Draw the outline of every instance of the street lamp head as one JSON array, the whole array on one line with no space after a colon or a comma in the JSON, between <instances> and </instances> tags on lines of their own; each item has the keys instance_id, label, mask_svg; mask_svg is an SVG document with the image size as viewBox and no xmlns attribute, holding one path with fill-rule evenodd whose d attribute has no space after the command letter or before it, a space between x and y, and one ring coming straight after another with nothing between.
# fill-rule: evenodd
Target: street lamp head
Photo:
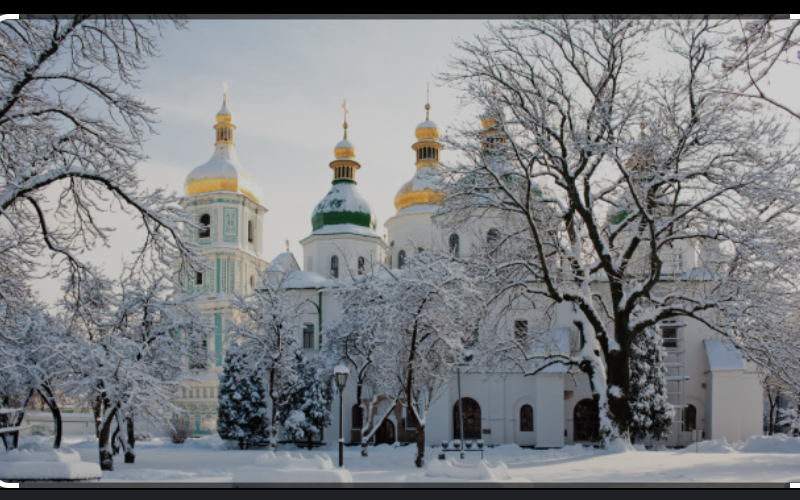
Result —
<instances>
[{"instance_id":1,"label":"street lamp head","mask_svg":"<svg viewBox=\"0 0 800 500\"><path fill-rule=\"evenodd\" d=\"M342 391L346 383L349 374L349 370L346 365L340 364L334 368L334 372L336 380L337 385L340 392Z\"/></svg>"}]
</instances>

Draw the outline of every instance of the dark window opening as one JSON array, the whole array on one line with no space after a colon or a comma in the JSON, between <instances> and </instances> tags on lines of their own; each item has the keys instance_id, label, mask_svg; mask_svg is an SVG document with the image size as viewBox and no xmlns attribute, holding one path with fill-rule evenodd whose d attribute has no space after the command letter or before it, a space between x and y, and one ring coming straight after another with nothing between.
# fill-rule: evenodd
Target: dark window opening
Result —
<instances>
[{"instance_id":1,"label":"dark window opening","mask_svg":"<svg viewBox=\"0 0 800 500\"><path fill-rule=\"evenodd\" d=\"M402 268L405 264L406 256L406 252L403 250L401 250L398 255L398 269Z\"/></svg>"},{"instance_id":2,"label":"dark window opening","mask_svg":"<svg viewBox=\"0 0 800 500\"><path fill-rule=\"evenodd\" d=\"M365 260L363 257L359 257L358 260L358 274L360 275L364 274L365 268Z\"/></svg>"},{"instance_id":3,"label":"dark window opening","mask_svg":"<svg viewBox=\"0 0 800 500\"><path fill-rule=\"evenodd\" d=\"M201 227L199 231L199 237L202 238L206 237L210 237L210 230L211 218L209 214L203 214L200 218Z\"/></svg>"},{"instance_id":4,"label":"dark window opening","mask_svg":"<svg viewBox=\"0 0 800 500\"><path fill-rule=\"evenodd\" d=\"M533 432L534 428L533 413L533 409L531 405L525 404L520 409L520 432Z\"/></svg>"},{"instance_id":5,"label":"dark window opening","mask_svg":"<svg viewBox=\"0 0 800 500\"><path fill-rule=\"evenodd\" d=\"M330 269L330 273L333 278L338 278L339 274L339 264L338 257L336 256L332 256L331 259Z\"/></svg>"},{"instance_id":6,"label":"dark window opening","mask_svg":"<svg viewBox=\"0 0 800 500\"><path fill-rule=\"evenodd\" d=\"M314 324L305 324L303 331L303 348L310 349L314 347Z\"/></svg>"},{"instance_id":7,"label":"dark window opening","mask_svg":"<svg viewBox=\"0 0 800 500\"><path fill-rule=\"evenodd\" d=\"M460 251L460 239L458 234L452 234L449 238L449 244L450 254L455 257L459 257Z\"/></svg>"}]
</instances>

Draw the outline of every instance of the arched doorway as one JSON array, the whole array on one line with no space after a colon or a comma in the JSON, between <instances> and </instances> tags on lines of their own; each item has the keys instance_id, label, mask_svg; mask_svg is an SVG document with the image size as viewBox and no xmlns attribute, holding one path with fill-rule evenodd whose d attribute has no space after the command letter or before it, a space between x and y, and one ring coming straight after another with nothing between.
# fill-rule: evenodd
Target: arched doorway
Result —
<instances>
[{"instance_id":1,"label":"arched doorway","mask_svg":"<svg viewBox=\"0 0 800 500\"><path fill-rule=\"evenodd\" d=\"M375 435L375 444L393 444L395 441L395 427L393 422L387 418L380 425Z\"/></svg>"},{"instance_id":2,"label":"arched doorway","mask_svg":"<svg viewBox=\"0 0 800 500\"><path fill-rule=\"evenodd\" d=\"M593 399L583 399L575 405L574 412L574 430L573 441L599 441L599 411L597 402Z\"/></svg>"},{"instance_id":3,"label":"arched doorway","mask_svg":"<svg viewBox=\"0 0 800 500\"><path fill-rule=\"evenodd\" d=\"M462 405L464 429L464 439L481 439L481 412L480 405L473 398L462 398ZM460 403L456 402L453 409L454 432L453 439L460 439L459 404Z\"/></svg>"}]
</instances>

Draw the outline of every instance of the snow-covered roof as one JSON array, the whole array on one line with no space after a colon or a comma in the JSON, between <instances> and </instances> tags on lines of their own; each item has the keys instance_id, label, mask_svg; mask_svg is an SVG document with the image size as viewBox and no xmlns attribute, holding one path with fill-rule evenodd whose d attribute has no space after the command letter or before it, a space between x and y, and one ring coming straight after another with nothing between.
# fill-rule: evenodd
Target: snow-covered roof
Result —
<instances>
[{"instance_id":1,"label":"snow-covered roof","mask_svg":"<svg viewBox=\"0 0 800 500\"><path fill-rule=\"evenodd\" d=\"M730 341L726 340L704 339L703 342L709 364L710 371L736 371L745 370L745 364L738 350L734 347Z\"/></svg>"},{"instance_id":2,"label":"snow-covered roof","mask_svg":"<svg viewBox=\"0 0 800 500\"><path fill-rule=\"evenodd\" d=\"M288 289L320 289L334 286L334 281L317 273L308 271L300 271L299 270L291 273L283 285Z\"/></svg>"},{"instance_id":3,"label":"snow-covered roof","mask_svg":"<svg viewBox=\"0 0 800 500\"><path fill-rule=\"evenodd\" d=\"M438 128L437 124L431 120L427 120L422 122L417 126L417 129L432 128Z\"/></svg>"},{"instance_id":4,"label":"snow-covered roof","mask_svg":"<svg viewBox=\"0 0 800 500\"><path fill-rule=\"evenodd\" d=\"M283 252L273 259L270 266L265 270L269 271L280 271L284 272L289 271L298 271L300 268L292 252Z\"/></svg>"},{"instance_id":5,"label":"snow-covered roof","mask_svg":"<svg viewBox=\"0 0 800 500\"><path fill-rule=\"evenodd\" d=\"M347 139L343 139L343 140L336 144L335 148L350 148L354 149L355 147L353 143Z\"/></svg>"}]
</instances>

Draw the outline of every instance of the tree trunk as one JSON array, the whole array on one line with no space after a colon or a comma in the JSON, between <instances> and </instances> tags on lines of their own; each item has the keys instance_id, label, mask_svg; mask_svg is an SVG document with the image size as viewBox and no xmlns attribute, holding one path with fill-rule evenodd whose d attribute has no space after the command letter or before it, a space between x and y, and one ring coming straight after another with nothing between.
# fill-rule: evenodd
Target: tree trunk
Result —
<instances>
[{"instance_id":1,"label":"tree trunk","mask_svg":"<svg viewBox=\"0 0 800 500\"><path fill-rule=\"evenodd\" d=\"M630 409L629 405L630 383L630 349L626 342L621 342L620 350L610 352L606 354L607 368L607 385L606 390L608 405L608 417L611 423L612 429L604 431L601 427L602 438L605 444L616 438L620 438L630 441L629 430ZM625 338L622 336L617 334L617 338ZM603 408L599 408L602 415Z\"/></svg>"},{"instance_id":2,"label":"tree trunk","mask_svg":"<svg viewBox=\"0 0 800 500\"><path fill-rule=\"evenodd\" d=\"M425 442L425 426L418 423L417 425L418 427L416 441L417 449L417 453L415 461L415 465L419 468L423 467L424 462Z\"/></svg>"},{"instance_id":3,"label":"tree trunk","mask_svg":"<svg viewBox=\"0 0 800 500\"><path fill-rule=\"evenodd\" d=\"M93 409L93 413L95 420L95 437L98 438L100 437L100 429L102 418L102 400L98 397L94 403L92 409Z\"/></svg>"},{"instance_id":4,"label":"tree trunk","mask_svg":"<svg viewBox=\"0 0 800 500\"><path fill-rule=\"evenodd\" d=\"M118 444L118 440L120 429L118 421L111 438L111 446L113 455L119 454L120 449L120 445Z\"/></svg>"},{"instance_id":5,"label":"tree trunk","mask_svg":"<svg viewBox=\"0 0 800 500\"><path fill-rule=\"evenodd\" d=\"M108 410L108 414L105 419L101 422L98 441L100 466L102 471L113 471L113 457L110 440L111 428L117 409Z\"/></svg>"},{"instance_id":6,"label":"tree trunk","mask_svg":"<svg viewBox=\"0 0 800 500\"><path fill-rule=\"evenodd\" d=\"M16 426L17 427L22 425L22 421L24 420L25 408L28 402L34 393L34 389L30 389L27 395L22 402L20 406L20 410L17 414L17 417L16 421L12 422L12 426ZM19 430L12 432L13 438L13 449L17 449L19 440Z\"/></svg>"},{"instance_id":7,"label":"tree trunk","mask_svg":"<svg viewBox=\"0 0 800 500\"><path fill-rule=\"evenodd\" d=\"M126 420L127 432L127 439L128 445L124 455L125 459L124 458L125 463L135 463L135 458L136 456L134 448L135 446L135 442L134 423L133 416L129 416Z\"/></svg>"},{"instance_id":8,"label":"tree trunk","mask_svg":"<svg viewBox=\"0 0 800 500\"><path fill-rule=\"evenodd\" d=\"M40 395L47 405L52 414L54 422L54 436L53 449L60 449L63 431L63 426L61 413L58 404L53 395L52 391L48 385L44 384L38 389Z\"/></svg>"}]
</instances>

